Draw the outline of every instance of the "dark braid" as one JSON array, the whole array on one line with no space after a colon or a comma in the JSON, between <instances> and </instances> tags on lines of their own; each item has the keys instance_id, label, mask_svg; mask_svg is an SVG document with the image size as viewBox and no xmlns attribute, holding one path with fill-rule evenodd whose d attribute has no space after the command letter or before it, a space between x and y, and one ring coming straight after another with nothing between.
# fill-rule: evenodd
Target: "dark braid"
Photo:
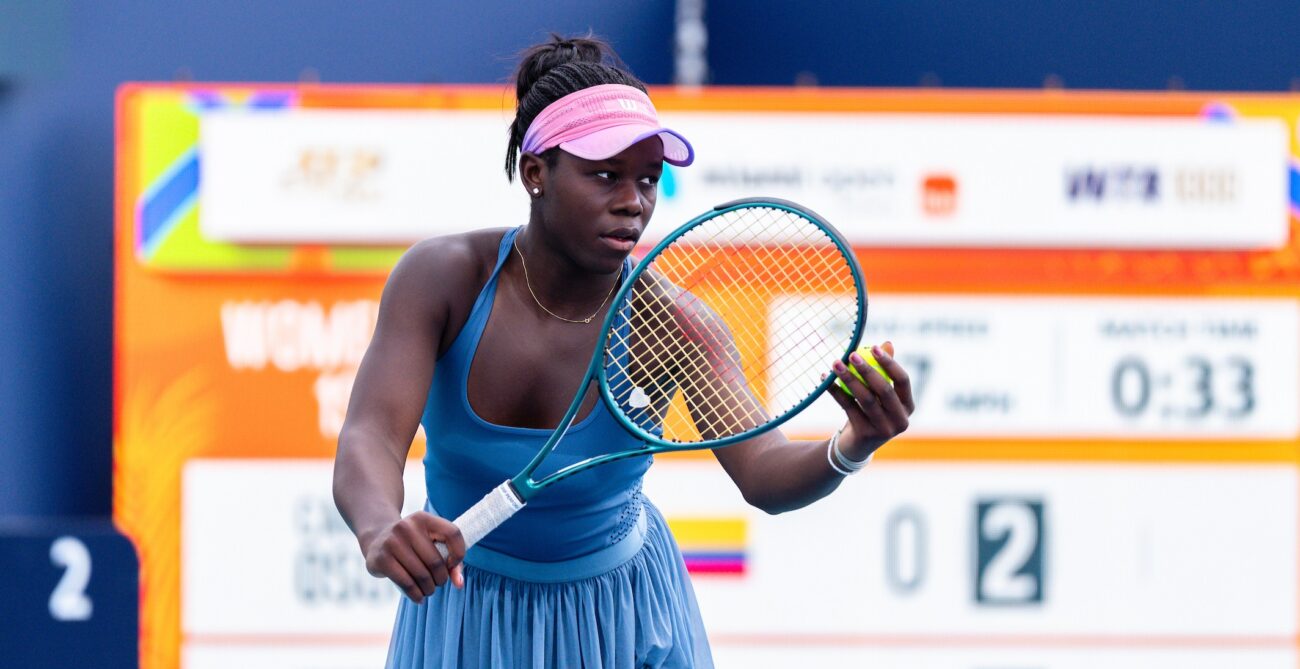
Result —
<instances>
[{"instance_id":1,"label":"dark braid","mask_svg":"<svg viewBox=\"0 0 1300 669\"><path fill-rule=\"evenodd\" d=\"M624 84L645 91L645 85L627 70L625 66L607 43L593 37L565 38L552 34L550 41L531 47L520 56L520 63L515 75L517 105L516 116L508 131L509 138L505 167L508 180L513 180L524 135L536 116L553 102L576 91L603 84ZM541 155L553 167L556 155L554 147Z\"/></svg>"}]
</instances>

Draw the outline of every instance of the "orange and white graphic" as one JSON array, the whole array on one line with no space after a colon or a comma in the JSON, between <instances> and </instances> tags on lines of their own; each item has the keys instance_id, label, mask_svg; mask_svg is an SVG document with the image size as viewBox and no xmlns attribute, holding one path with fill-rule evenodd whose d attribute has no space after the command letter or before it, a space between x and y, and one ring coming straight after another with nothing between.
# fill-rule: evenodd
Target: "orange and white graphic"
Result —
<instances>
[{"instance_id":1,"label":"orange and white graphic","mask_svg":"<svg viewBox=\"0 0 1300 669\"><path fill-rule=\"evenodd\" d=\"M946 217L955 213L958 205L958 186L956 178L950 174L930 174L923 177L921 189L922 209L926 215L933 217Z\"/></svg>"}]
</instances>

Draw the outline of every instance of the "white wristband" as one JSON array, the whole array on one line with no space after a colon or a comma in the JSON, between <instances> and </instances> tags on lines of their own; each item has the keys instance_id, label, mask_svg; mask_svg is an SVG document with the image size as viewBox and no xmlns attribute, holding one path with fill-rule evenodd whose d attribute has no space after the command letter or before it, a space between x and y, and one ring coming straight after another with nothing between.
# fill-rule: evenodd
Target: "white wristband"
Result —
<instances>
[{"instance_id":1,"label":"white wristband","mask_svg":"<svg viewBox=\"0 0 1300 669\"><path fill-rule=\"evenodd\" d=\"M836 472L842 476L848 476L855 472L844 469L836 462L836 458L832 456L832 451L837 450L834 445L836 440L833 436L828 443L827 460L830 467Z\"/></svg>"},{"instance_id":2,"label":"white wristband","mask_svg":"<svg viewBox=\"0 0 1300 669\"><path fill-rule=\"evenodd\" d=\"M828 442L827 459L832 469L843 476L854 474L864 468L872 459L874 452L865 459L860 461L852 460L843 455L838 447L838 443L843 427L831 437Z\"/></svg>"}]
</instances>

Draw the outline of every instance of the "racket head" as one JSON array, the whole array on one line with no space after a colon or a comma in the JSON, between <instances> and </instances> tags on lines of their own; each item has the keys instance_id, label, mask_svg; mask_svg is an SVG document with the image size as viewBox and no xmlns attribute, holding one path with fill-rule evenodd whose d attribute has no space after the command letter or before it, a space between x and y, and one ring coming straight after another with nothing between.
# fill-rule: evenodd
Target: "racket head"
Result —
<instances>
[{"instance_id":1,"label":"racket head","mask_svg":"<svg viewBox=\"0 0 1300 669\"><path fill-rule=\"evenodd\" d=\"M679 227L656 245L636 266L619 291L606 318L598 377L602 398L623 427L647 444L639 453L716 448L752 438L785 422L811 404L834 380L828 365L836 358L846 362L860 342L867 314L867 293L860 266L848 242L828 221L805 207L777 198L751 198L725 203Z\"/></svg>"}]
</instances>

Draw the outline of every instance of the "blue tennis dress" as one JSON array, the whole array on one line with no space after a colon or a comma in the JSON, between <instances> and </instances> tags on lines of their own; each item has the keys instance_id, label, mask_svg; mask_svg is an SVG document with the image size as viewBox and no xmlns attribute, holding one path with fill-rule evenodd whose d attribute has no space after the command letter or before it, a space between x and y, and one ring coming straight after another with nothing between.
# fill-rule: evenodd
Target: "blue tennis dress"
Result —
<instances>
[{"instance_id":1,"label":"blue tennis dress","mask_svg":"<svg viewBox=\"0 0 1300 669\"><path fill-rule=\"evenodd\" d=\"M419 605L401 598L386 665L391 669L549 667L599 669L713 667L709 646L683 559L659 511L641 496L641 480L652 459L643 456L610 463L571 477L549 487L467 553L464 590L445 585ZM422 422L429 439L425 463L429 511L453 519L491 490L523 469L552 431L490 424L472 411L466 390L470 366L493 306L499 274L519 228L503 235L495 269L477 298L465 326L437 365ZM543 466L542 475L596 454L635 448L640 442L622 429L601 402L586 417L581 416Z\"/></svg>"}]
</instances>

